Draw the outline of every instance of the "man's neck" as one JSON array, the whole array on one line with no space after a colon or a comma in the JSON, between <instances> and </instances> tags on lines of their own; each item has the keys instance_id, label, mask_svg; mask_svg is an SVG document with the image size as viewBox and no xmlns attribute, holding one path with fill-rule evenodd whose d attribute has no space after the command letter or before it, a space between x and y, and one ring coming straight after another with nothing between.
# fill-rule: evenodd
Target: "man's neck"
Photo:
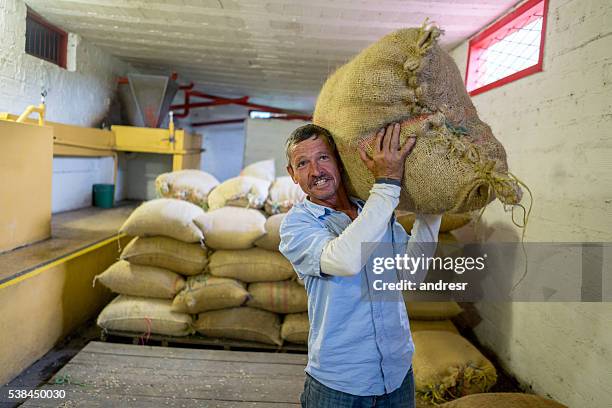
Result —
<instances>
[{"instance_id":1,"label":"man's neck","mask_svg":"<svg viewBox=\"0 0 612 408\"><path fill-rule=\"evenodd\" d=\"M308 199L313 203L339 211L349 215L352 219L356 213L356 207L351 201L343 185L338 190L334 196L329 199L325 200L319 200L315 198L309 196Z\"/></svg>"}]
</instances>

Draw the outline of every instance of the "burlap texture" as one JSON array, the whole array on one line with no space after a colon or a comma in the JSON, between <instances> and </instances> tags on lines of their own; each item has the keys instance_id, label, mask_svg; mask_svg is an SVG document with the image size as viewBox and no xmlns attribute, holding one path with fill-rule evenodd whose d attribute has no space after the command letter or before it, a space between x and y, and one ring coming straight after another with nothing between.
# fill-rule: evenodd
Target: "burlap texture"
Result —
<instances>
[{"instance_id":1,"label":"burlap texture","mask_svg":"<svg viewBox=\"0 0 612 408\"><path fill-rule=\"evenodd\" d=\"M98 326L104 329L137 333L145 333L176 336L185 336L193 333L192 322L192 317L188 314L171 311L171 301L166 299L157 299L120 295L105 307L98 317L97 322Z\"/></svg>"},{"instance_id":2,"label":"burlap texture","mask_svg":"<svg viewBox=\"0 0 612 408\"><path fill-rule=\"evenodd\" d=\"M245 307L234 308L205 312L200 314L194 326L197 331L206 336L242 340L253 341L270 344L281 345L280 330L281 326L279 316L271 312L253 308Z\"/></svg>"},{"instance_id":3,"label":"burlap texture","mask_svg":"<svg viewBox=\"0 0 612 408\"><path fill-rule=\"evenodd\" d=\"M164 173L158 176L155 181L156 192L159 197L168 198L174 198L188 201L203 208L207 208L208 195L212 189L218 185L219 181L211 174L200 170L189 169L187 170L181 170L168 173Z\"/></svg>"},{"instance_id":4,"label":"burlap texture","mask_svg":"<svg viewBox=\"0 0 612 408\"><path fill-rule=\"evenodd\" d=\"M268 198L265 204L265 212L270 215L288 212L294 204L301 202L305 199L306 195L298 184L294 183L291 177L287 176L283 176L275 179L270 188Z\"/></svg>"},{"instance_id":5,"label":"burlap texture","mask_svg":"<svg viewBox=\"0 0 612 408\"><path fill-rule=\"evenodd\" d=\"M440 407L447 408L567 408L566 406L551 400L535 395L516 393L484 393L466 396L450 402L440 405Z\"/></svg>"},{"instance_id":6,"label":"burlap texture","mask_svg":"<svg viewBox=\"0 0 612 408\"><path fill-rule=\"evenodd\" d=\"M271 181L256 177L248 176L238 176L227 180L220 184L212 190L208 196L208 209L213 210L226 206L230 206L254 208L262 208L267 197Z\"/></svg>"},{"instance_id":7,"label":"burlap texture","mask_svg":"<svg viewBox=\"0 0 612 408\"><path fill-rule=\"evenodd\" d=\"M244 284L234 279L214 277L206 274L202 274L188 278L184 289L176 295L173 301L172 310L182 312L194 314L206 311L242 306L249 296Z\"/></svg>"},{"instance_id":8,"label":"burlap texture","mask_svg":"<svg viewBox=\"0 0 612 408\"><path fill-rule=\"evenodd\" d=\"M333 136L345 169L346 180L350 194L366 200L374 180L372 175L359 157L359 146L364 145L372 152L371 142L377 129L395 121L402 121L401 144L410 136L417 136L416 144L406 163L399 209L421 213L463 213L483 207L496 196L506 204L518 204L522 194L518 184L507 173L506 155L502 146L493 136L490 128L478 118L477 113L467 93L458 69L451 57L437 45L440 32L436 27L402 29L386 36L363 51L329 77L319 94L313 118L314 123L329 130Z\"/></svg>"},{"instance_id":9,"label":"burlap texture","mask_svg":"<svg viewBox=\"0 0 612 408\"><path fill-rule=\"evenodd\" d=\"M198 243L195 244L187 243L166 237L136 237L127 245L121 254L120 258L133 264L153 266L163 268L185 275L196 275L202 273L208 264L207 250Z\"/></svg>"},{"instance_id":10,"label":"burlap texture","mask_svg":"<svg viewBox=\"0 0 612 408\"><path fill-rule=\"evenodd\" d=\"M199 228L195 225L194 220L196 217L204 213L203 209L194 204L181 200L169 198L160 198L145 202L133 211L120 229L121 232L131 236L147 237L154 236L165 236L189 243L199 242L203 239L203 235Z\"/></svg>"},{"instance_id":11,"label":"burlap texture","mask_svg":"<svg viewBox=\"0 0 612 408\"><path fill-rule=\"evenodd\" d=\"M115 263L94 278L94 284L99 281L113 292L126 295L147 297L154 298L171 299L180 291L185 287L185 279L178 274L166 269L156 267L131 264L123 259Z\"/></svg>"},{"instance_id":12,"label":"burlap texture","mask_svg":"<svg viewBox=\"0 0 612 408\"><path fill-rule=\"evenodd\" d=\"M468 224L475 216L471 213L465 214L443 214L439 231L441 233L446 233L464 226ZM399 223L403 226L407 233L411 232L416 217L416 213L406 212L398 212L396 218L398 223Z\"/></svg>"},{"instance_id":13,"label":"burlap texture","mask_svg":"<svg viewBox=\"0 0 612 408\"><path fill-rule=\"evenodd\" d=\"M272 215L266 221L264 226L265 230L265 234L254 242L255 246L265 249L275 251L279 251L280 239L280 226L286 216L285 212L280 214Z\"/></svg>"},{"instance_id":14,"label":"burlap texture","mask_svg":"<svg viewBox=\"0 0 612 408\"><path fill-rule=\"evenodd\" d=\"M454 333L459 334L458 330L450 320L446 320L430 321L410 319L410 326L411 332L424 331L446 331Z\"/></svg>"},{"instance_id":15,"label":"burlap texture","mask_svg":"<svg viewBox=\"0 0 612 408\"><path fill-rule=\"evenodd\" d=\"M244 250L218 250L210 256L209 269L210 273L215 276L233 278L249 283L256 282L283 281L293 277L295 273L291 264L280 252L266 250L259 248L253 248Z\"/></svg>"},{"instance_id":16,"label":"burlap texture","mask_svg":"<svg viewBox=\"0 0 612 408\"><path fill-rule=\"evenodd\" d=\"M486 392L497 382L497 373L491 362L487 359L470 343L460 335L447 331L416 331L412 335L415 346L415 352L413 362L417 398L427 402L442 403L465 395Z\"/></svg>"},{"instance_id":17,"label":"burlap texture","mask_svg":"<svg viewBox=\"0 0 612 408\"><path fill-rule=\"evenodd\" d=\"M308 312L303 313L287 314L284 319L281 329L281 338L286 341L301 344L308 344L309 326Z\"/></svg>"},{"instance_id":18,"label":"burlap texture","mask_svg":"<svg viewBox=\"0 0 612 408\"><path fill-rule=\"evenodd\" d=\"M261 282L251 283L248 287L248 291L251 297L247 302L247 306L258 308L281 314L304 312L308 310L308 300L305 288L291 279L286 281L270 282Z\"/></svg>"},{"instance_id":19,"label":"burlap texture","mask_svg":"<svg viewBox=\"0 0 612 408\"><path fill-rule=\"evenodd\" d=\"M403 293L407 311L410 319L421 320L445 320L456 316L464 310L455 302L435 302L413 301L408 300L411 293L408 291L404 291Z\"/></svg>"},{"instance_id":20,"label":"burlap texture","mask_svg":"<svg viewBox=\"0 0 612 408\"><path fill-rule=\"evenodd\" d=\"M265 234L265 229L266 217L261 211L253 209L234 207L224 207L202 214L194 220L203 233L206 246L215 249L246 249L254 246L254 241Z\"/></svg>"}]
</instances>

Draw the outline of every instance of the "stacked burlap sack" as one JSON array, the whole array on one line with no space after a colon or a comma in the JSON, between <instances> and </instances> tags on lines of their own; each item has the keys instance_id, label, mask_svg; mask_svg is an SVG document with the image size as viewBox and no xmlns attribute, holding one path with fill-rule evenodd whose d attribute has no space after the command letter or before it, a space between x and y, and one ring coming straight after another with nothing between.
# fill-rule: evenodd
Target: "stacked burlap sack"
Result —
<instances>
[{"instance_id":1,"label":"stacked burlap sack","mask_svg":"<svg viewBox=\"0 0 612 408\"><path fill-rule=\"evenodd\" d=\"M188 313L173 306L173 302L177 294L184 290L190 277L199 276L205 269L208 261L207 251L201 244L204 235L194 222L195 218L205 213L202 208L189 202L171 198L161 198L146 202L137 208L127 219L119 231L135 237L122 252L118 261L94 279L94 284L98 281L119 295L100 314L97 322L100 327L108 330L141 333L150 333L174 336L183 336L193 333L193 317Z\"/></svg>"},{"instance_id":2,"label":"stacked burlap sack","mask_svg":"<svg viewBox=\"0 0 612 408\"><path fill-rule=\"evenodd\" d=\"M278 250L280 240L279 229L286 212L297 202L303 200L304 195L289 177L275 178L273 160L255 163L243 169L239 176L228 180L216 187L209 196L209 212L198 217L195 221L202 231L206 245L211 252L208 270L212 279L232 280L245 286L249 298L243 305L211 311L200 311L194 326L196 331L206 336L255 341L280 345L283 340L292 342L305 343L307 338L307 297L303 285L296 280L296 275L291 265Z\"/></svg>"},{"instance_id":3,"label":"stacked burlap sack","mask_svg":"<svg viewBox=\"0 0 612 408\"><path fill-rule=\"evenodd\" d=\"M197 332L206 336L255 341L278 345L284 340L305 343L303 336L307 336L307 302L305 289L296 279L292 266L278 251L280 223L291 205L304 198L283 178L274 179L274 161L264 161L248 166L240 175L210 189L202 181L210 178L195 171L162 174L156 181L157 186L173 186L159 191L171 191L176 198L162 198L146 202L136 209L121 228L121 232L137 237L123 250L120 260L94 279L120 295L103 310L97 323L106 330L181 336ZM279 213L266 218L265 205L271 213ZM208 200L205 204L201 200L205 195ZM306 320L306 329L304 334L304 316Z\"/></svg>"}]
</instances>

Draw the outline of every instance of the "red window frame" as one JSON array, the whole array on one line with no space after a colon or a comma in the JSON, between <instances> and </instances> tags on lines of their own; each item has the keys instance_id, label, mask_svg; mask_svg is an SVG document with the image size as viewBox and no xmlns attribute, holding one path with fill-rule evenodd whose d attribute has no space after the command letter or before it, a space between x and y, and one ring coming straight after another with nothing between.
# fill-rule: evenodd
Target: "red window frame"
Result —
<instances>
[{"instance_id":1,"label":"red window frame","mask_svg":"<svg viewBox=\"0 0 612 408\"><path fill-rule=\"evenodd\" d=\"M26 51L30 55L44 60L57 65L65 69L67 65L67 50L68 34L63 30L55 26L47 21L28 7L27 10L26 20L31 20L50 32L55 34L59 37L57 55L57 59L47 58L43 55Z\"/></svg>"},{"instance_id":2,"label":"red window frame","mask_svg":"<svg viewBox=\"0 0 612 408\"><path fill-rule=\"evenodd\" d=\"M532 74L543 70L543 57L544 51L548 9L548 0L529 0L502 18L480 33L475 36L469 41L468 50L467 67L465 77L465 85L469 90L470 78L475 75L475 71L478 67L476 60L481 52L475 51L479 49L484 50L482 45L486 43L490 46L532 22L534 20L526 19L518 28L514 22L525 14L532 13L540 7L542 14L542 27L540 37L540 45L538 61L536 64L490 83L468 91L469 95L473 96L501 86Z\"/></svg>"}]
</instances>

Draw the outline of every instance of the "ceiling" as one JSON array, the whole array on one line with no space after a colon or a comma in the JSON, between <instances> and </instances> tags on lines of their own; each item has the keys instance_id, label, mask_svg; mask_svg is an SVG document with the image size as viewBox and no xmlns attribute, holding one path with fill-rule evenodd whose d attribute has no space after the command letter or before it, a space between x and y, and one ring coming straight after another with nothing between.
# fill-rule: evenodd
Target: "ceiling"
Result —
<instances>
[{"instance_id":1,"label":"ceiling","mask_svg":"<svg viewBox=\"0 0 612 408\"><path fill-rule=\"evenodd\" d=\"M194 81L199 91L226 96L251 96L253 102L269 104L288 109L311 110L319 90L328 75L362 49L386 34L400 28L420 25L427 17L436 22L445 32L440 43L449 50L475 33L516 4L517 0L225 0L26 0L29 6L48 20L70 32L74 32L130 64L142 73L165 74L175 71L183 82Z\"/></svg>"}]
</instances>

